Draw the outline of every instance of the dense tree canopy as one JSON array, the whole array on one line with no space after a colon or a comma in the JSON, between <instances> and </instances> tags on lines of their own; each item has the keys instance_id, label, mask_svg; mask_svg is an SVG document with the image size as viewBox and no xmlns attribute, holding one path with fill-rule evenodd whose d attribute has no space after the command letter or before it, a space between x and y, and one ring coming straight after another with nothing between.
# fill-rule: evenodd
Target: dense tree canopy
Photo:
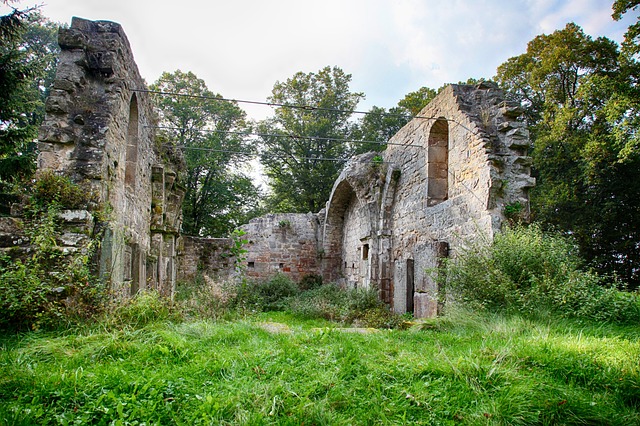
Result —
<instances>
[{"instance_id":1,"label":"dense tree canopy","mask_svg":"<svg viewBox=\"0 0 640 426\"><path fill-rule=\"evenodd\" d=\"M404 108L398 107L392 107L387 111L385 108L374 106L358 120L352 134L352 138L359 141L354 147L354 154L357 154L372 151L380 151L384 150L389 139L397 133L409 120L410 116Z\"/></svg>"},{"instance_id":2,"label":"dense tree canopy","mask_svg":"<svg viewBox=\"0 0 640 426\"><path fill-rule=\"evenodd\" d=\"M625 53L633 55L640 53L640 16L638 16L637 21L629 26L625 35L625 39L623 43L623 49ZM612 17L616 20L622 19L623 15L633 10L636 10L640 4L640 0L616 0L613 4L613 13Z\"/></svg>"},{"instance_id":3,"label":"dense tree canopy","mask_svg":"<svg viewBox=\"0 0 640 426\"><path fill-rule=\"evenodd\" d=\"M214 100L220 97L209 90L204 82L192 73L177 71L164 74L151 86L152 90L166 93L157 97L157 103L161 112L161 127L160 138L165 143L174 143L183 149L187 165L184 182L187 190L183 207L184 220L183 229L186 234L217 237L227 236L231 230L251 218L259 207L260 195L251 178L241 171L243 166L252 156L252 147L243 133L247 128L245 120L246 113L233 102Z\"/></svg>"},{"instance_id":4,"label":"dense tree canopy","mask_svg":"<svg viewBox=\"0 0 640 426\"><path fill-rule=\"evenodd\" d=\"M273 211L316 212L323 208L329 197L332 186L343 164L340 160L347 160L354 152L354 145L346 141L354 131L354 124L349 120L363 94L351 92L349 88L351 76L336 67L326 67L315 73L298 73L284 82L276 82L268 101L282 105L276 108L274 116L258 123L262 141L261 159L272 190L270 205ZM289 106L306 106L304 109Z\"/></svg>"},{"instance_id":5,"label":"dense tree canopy","mask_svg":"<svg viewBox=\"0 0 640 426\"><path fill-rule=\"evenodd\" d=\"M7 191L7 185L29 175L35 169L35 140L37 136L37 130L44 116L44 101L54 77L58 54L57 35L58 26L39 15L36 9L22 9L12 8L12 12L0 18L0 188ZM14 3L4 0L4 4Z\"/></svg>"},{"instance_id":6,"label":"dense tree canopy","mask_svg":"<svg viewBox=\"0 0 640 426\"><path fill-rule=\"evenodd\" d=\"M639 114L638 65L631 57L620 54L616 43L603 37L594 39L587 35L575 23L548 35L537 36L528 45L526 53L510 59L498 68L497 79L508 92L526 107L526 119L531 128L534 145L532 153L538 182L531 195L532 207L535 219L571 234L576 238L584 255L599 271L619 275L635 286L640 280L640 161L637 140L637 129Z\"/></svg>"}]
</instances>

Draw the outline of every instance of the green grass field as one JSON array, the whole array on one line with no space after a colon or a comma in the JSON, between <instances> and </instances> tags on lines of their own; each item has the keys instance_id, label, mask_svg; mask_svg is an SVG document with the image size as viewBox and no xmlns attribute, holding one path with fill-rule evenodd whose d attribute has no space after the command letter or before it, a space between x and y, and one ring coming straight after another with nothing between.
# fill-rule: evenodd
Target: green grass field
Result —
<instances>
[{"instance_id":1,"label":"green grass field","mask_svg":"<svg viewBox=\"0 0 640 426\"><path fill-rule=\"evenodd\" d=\"M300 320L286 314L269 313L232 321L206 322L153 322L141 328L111 329L99 326L54 333L37 332L2 336L0 343L0 423L8 425L45 424L163 425L224 424L344 425L359 424L416 424L629 425L640 424L640 328L525 319L514 317L461 314L430 321L407 330L345 331L328 322Z\"/></svg>"}]
</instances>

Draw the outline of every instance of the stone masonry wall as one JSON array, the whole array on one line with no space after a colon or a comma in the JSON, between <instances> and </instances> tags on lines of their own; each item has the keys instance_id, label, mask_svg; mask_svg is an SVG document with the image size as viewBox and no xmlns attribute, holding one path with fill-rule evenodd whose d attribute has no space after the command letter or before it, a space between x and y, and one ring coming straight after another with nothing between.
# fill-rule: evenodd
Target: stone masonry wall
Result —
<instances>
[{"instance_id":1,"label":"stone masonry wall","mask_svg":"<svg viewBox=\"0 0 640 426\"><path fill-rule=\"evenodd\" d=\"M271 214L252 220L241 228L246 232L244 238L248 240L246 266L246 277L257 279L265 279L277 273L283 273L289 276L295 281L300 281L305 275L320 274L320 253L318 249L318 228L319 224L317 215L311 214Z\"/></svg>"},{"instance_id":2,"label":"stone masonry wall","mask_svg":"<svg viewBox=\"0 0 640 426\"><path fill-rule=\"evenodd\" d=\"M75 182L88 184L98 200L93 210L100 210L105 223L95 225L103 230L99 267L101 276L110 283L114 292L124 297L148 286L155 287L167 294L172 294L175 281L175 249L181 222L181 204L184 192L177 179L177 172L184 167L181 156L161 149L155 143L153 106L148 94L137 90L146 88L137 68L127 39L120 25L106 21L92 21L74 18L70 28L61 30L58 37L61 50L55 81L46 105L46 115L40 130L38 168L69 176Z\"/></svg>"},{"instance_id":3,"label":"stone masonry wall","mask_svg":"<svg viewBox=\"0 0 640 426\"><path fill-rule=\"evenodd\" d=\"M525 219L528 212L528 188L535 185L529 171L530 160L524 154L529 142L528 135L522 124L513 120L519 111L507 104L501 91L491 84L476 86L449 86L419 114L427 118L415 118L390 141L396 145L390 145L382 157L400 171L392 213L393 230L391 260L394 264L392 282L395 289L393 303L395 311L404 312L407 308L407 288L414 292L413 304L419 312L434 313L437 309L437 284L432 275L438 256L446 256L449 248L455 253L461 245L480 238L491 240L505 218L504 209L506 205L520 205ZM430 185L435 182L444 186L443 195L432 195ZM445 153L432 148L434 140L445 139ZM438 182L436 167L445 167L446 183ZM440 159L446 155L448 161L444 165Z\"/></svg>"},{"instance_id":4,"label":"stone masonry wall","mask_svg":"<svg viewBox=\"0 0 640 426\"><path fill-rule=\"evenodd\" d=\"M179 250L178 263L179 267L178 272L178 281L187 281L195 279L201 273L207 280L221 283L233 279L236 275L236 270L235 265L236 259L232 254L232 247L234 243L231 238L204 238L189 236L182 236Z\"/></svg>"},{"instance_id":5,"label":"stone masonry wall","mask_svg":"<svg viewBox=\"0 0 640 426\"><path fill-rule=\"evenodd\" d=\"M519 207L522 220L528 219L528 189L536 183L530 176L530 159L526 156L529 140L527 130L516 119L520 112L518 108L505 101L503 93L494 84L484 83L477 86L450 86L442 91L421 113L393 137L381 157L368 154L353 159L345 168L336 182L327 207L322 239L325 255L322 272L325 278L352 286L359 284L378 286L380 297L397 312L412 312L419 317L436 315L442 301L439 289L438 271L443 259L456 253L463 245L478 239L491 240L505 219L505 207Z\"/></svg>"}]
</instances>

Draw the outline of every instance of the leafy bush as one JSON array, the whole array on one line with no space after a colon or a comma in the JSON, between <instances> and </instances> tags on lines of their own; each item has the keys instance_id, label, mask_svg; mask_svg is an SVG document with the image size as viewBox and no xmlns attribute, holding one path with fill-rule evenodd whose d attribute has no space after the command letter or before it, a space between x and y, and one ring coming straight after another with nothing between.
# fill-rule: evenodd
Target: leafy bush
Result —
<instances>
[{"instance_id":1,"label":"leafy bush","mask_svg":"<svg viewBox=\"0 0 640 426\"><path fill-rule=\"evenodd\" d=\"M640 307L637 294L622 293L613 286L607 286L603 278L589 271L581 269L582 262L577 253L577 249L570 239L555 234L545 233L537 226L508 228L496 237L492 245L476 247L461 252L456 261L448 264L447 285L453 297L472 306L492 310L515 311L530 314L552 312L565 316L607 321L637 321L640 317Z\"/></svg>"},{"instance_id":2,"label":"leafy bush","mask_svg":"<svg viewBox=\"0 0 640 426\"><path fill-rule=\"evenodd\" d=\"M62 253L56 242L58 207L51 204L41 217L32 221L27 233L31 243L31 252L23 259L12 259L6 256L0 259L0 328L25 329L52 328L82 320L93 316L99 312L105 299L104 287L93 277L89 268L89 262L93 247L88 247L86 251L69 254Z\"/></svg>"}]
</instances>

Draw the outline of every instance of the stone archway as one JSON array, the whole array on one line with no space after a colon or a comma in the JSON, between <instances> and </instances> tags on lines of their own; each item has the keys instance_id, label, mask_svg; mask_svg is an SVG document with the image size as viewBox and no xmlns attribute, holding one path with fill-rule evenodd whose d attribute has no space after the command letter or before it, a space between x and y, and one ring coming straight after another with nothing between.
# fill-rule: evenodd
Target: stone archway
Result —
<instances>
[{"instance_id":1,"label":"stone archway","mask_svg":"<svg viewBox=\"0 0 640 426\"><path fill-rule=\"evenodd\" d=\"M344 227L345 219L345 214L350 204L357 198L354 189L346 180L342 180L334 189L327 207L326 217L324 227L323 250L323 280L330 282L334 282L343 281L345 267L343 257Z\"/></svg>"}]
</instances>

